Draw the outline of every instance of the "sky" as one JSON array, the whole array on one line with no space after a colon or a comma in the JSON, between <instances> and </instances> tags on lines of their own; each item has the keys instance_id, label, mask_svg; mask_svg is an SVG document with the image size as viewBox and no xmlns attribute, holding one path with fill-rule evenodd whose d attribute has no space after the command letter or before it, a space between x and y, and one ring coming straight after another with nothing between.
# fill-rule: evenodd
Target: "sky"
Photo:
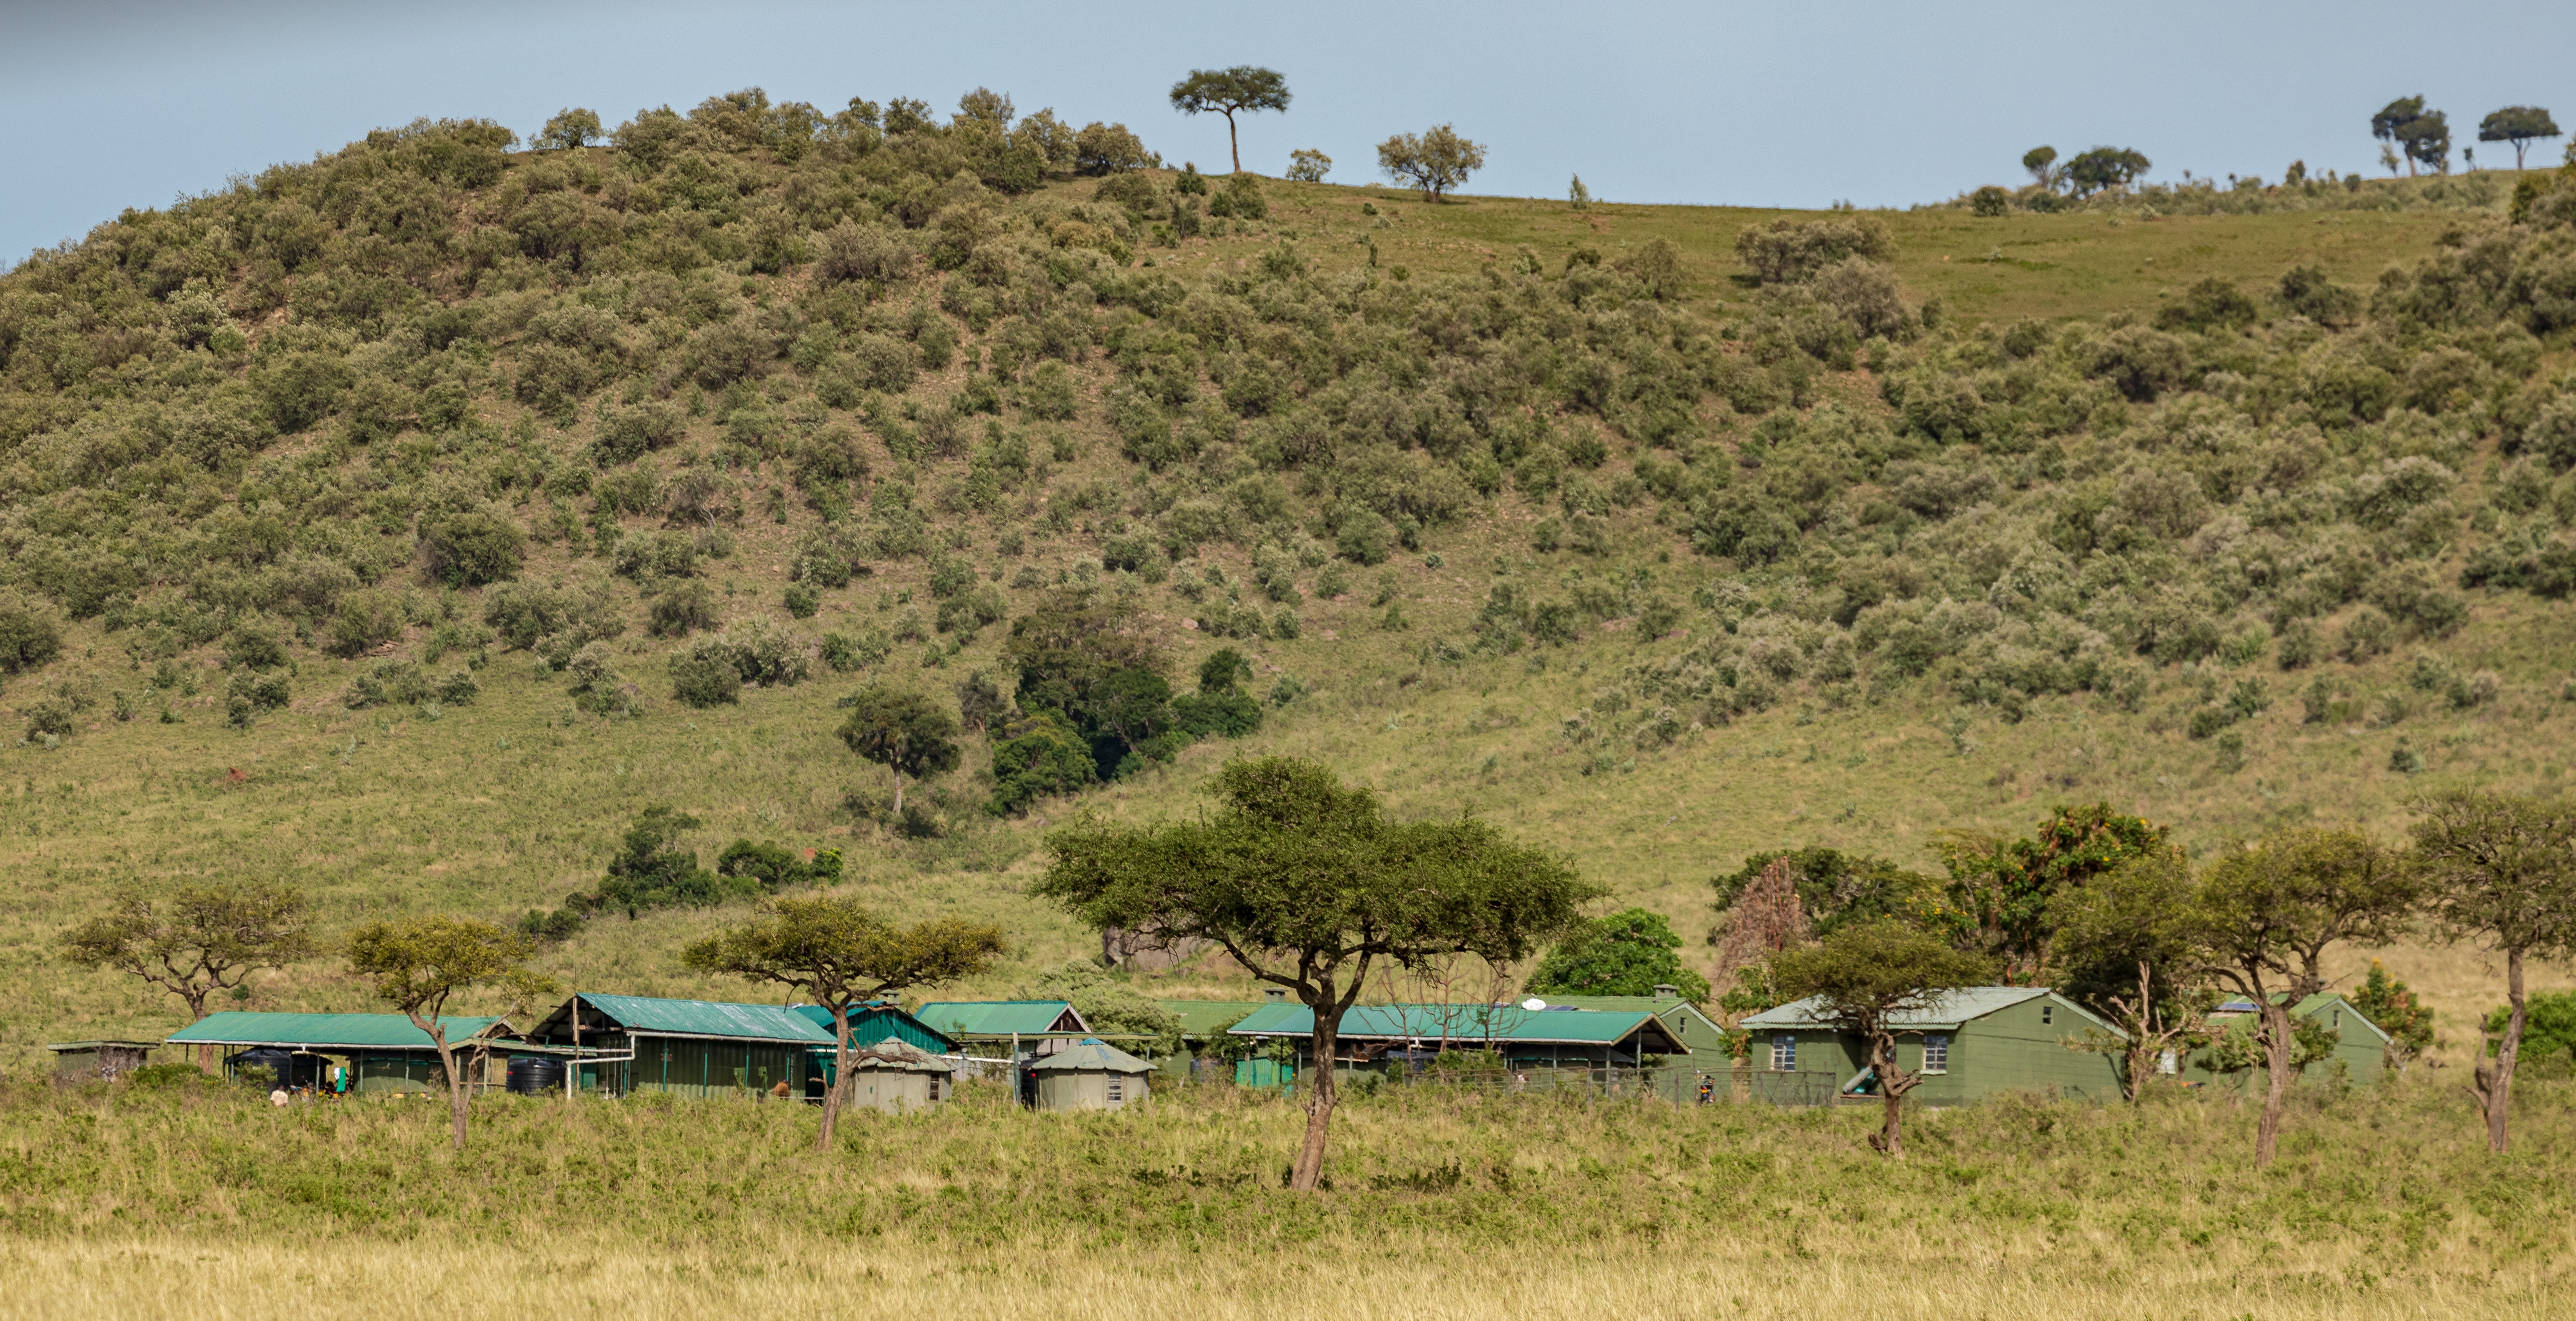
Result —
<instances>
[{"instance_id":1,"label":"sky","mask_svg":"<svg viewBox=\"0 0 2576 1321\"><path fill-rule=\"evenodd\" d=\"M1447 121L1489 150L1468 192L1561 197L1575 173L1605 201L1820 207L1838 200L1899 207L2019 178L2029 147L2131 146L2152 158L2154 180L2247 173L2275 179L2287 163L2377 173L2368 117L2392 98L2419 93L2450 114L2455 140L2473 145L2477 119L2506 104L2548 105L2576 125L2576 4L2497 0L2443 19L2414 0L2170 0L2150 5L2074 0L1848 0L1833 6L1780 3L1529 3L1065 4L565 2L319 3L314 0L0 0L0 240L0 261L80 236L126 207L152 207L419 117L489 117L527 135L565 106L592 107L612 126L648 106L680 108L745 85L834 111L853 97L917 96L944 111L979 84L1073 122L1122 121L1168 159L1224 168L1225 122L1172 111L1167 88L1192 69L1251 63L1281 70L1295 95L1289 112L1243 119L1245 167L1278 175L1293 148L1321 148L1341 183L1373 179L1376 142ZM2511 163L2500 143L2480 163Z\"/></svg>"}]
</instances>

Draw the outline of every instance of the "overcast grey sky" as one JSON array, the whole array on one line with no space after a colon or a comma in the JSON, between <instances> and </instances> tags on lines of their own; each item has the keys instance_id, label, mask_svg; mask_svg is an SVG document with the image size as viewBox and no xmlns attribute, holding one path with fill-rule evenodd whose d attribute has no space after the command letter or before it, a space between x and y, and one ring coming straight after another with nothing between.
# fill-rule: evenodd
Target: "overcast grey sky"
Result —
<instances>
[{"instance_id":1,"label":"overcast grey sky","mask_svg":"<svg viewBox=\"0 0 2576 1321\"><path fill-rule=\"evenodd\" d=\"M2316 169L2376 170L2367 117L2392 97L2421 93L2449 113L2462 143L2489 109L2541 103L2576 124L2576 3L2502 0L2449 12L2385 1L2168 0L2161 4L1963 0L1956 2L1521 4L1086 4L542 3L465 0L410 4L0 1L0 259L80 235L126 206L149 206L418 117L491 117L527 134L565 105L594 107L611 126L647 105L687 106L746 84L835 110L852 97L920 96L943 110L980 83L1074 121L1122 120L1168 158L1223 164L1224 122L1171 112L1164 93L1189 68L1257 63L1283 71L1297 97L1290 113L1245 120L1245 165L1276 175L1293 147L1321 147L1341 182L1368 180L1383 137L1447 120L1491 150L1469 191L1561 197L1573 172L1608 200L1768 205L1906 205L2013 178L2027 147L2135 146L2155 161L2154 178L2278 172L2294 157Z\"/></svg>"}]
</instances>

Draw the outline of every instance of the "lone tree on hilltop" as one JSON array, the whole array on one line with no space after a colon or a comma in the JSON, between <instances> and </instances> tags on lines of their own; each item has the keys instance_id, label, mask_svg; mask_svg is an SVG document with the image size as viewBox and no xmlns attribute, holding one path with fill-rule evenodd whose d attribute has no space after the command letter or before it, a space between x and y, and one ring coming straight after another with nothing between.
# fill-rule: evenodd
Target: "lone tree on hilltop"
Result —
<instances>
[{"instance_id":1,"label":"lone tree on hilltop","mask_svg":"<svg viewBox=\"0 0 2576 1321\"><path fill-rule=\"evenodd\" d=\"M2044 145L2033 149L2024 155L2021 162L2024 169L2031 174L2037 186L2044 190L2053 191L2058 181L2058 175L2054 168L2059 155L2055 147Z\"/></svg>"},{"instance_id":2,"label":"lone tree on hilltop","mask_svg":"<svg viewBox=\"0 0 2576 1321\"><path fill-rule=\"evenodd\" d=\"M603 124L596 112L582 108L568 108L551 117L537 136L533 145L542 150L563 150L586 146L606 135Z\"/></svg>"},{"instance_id":3,"label":"lone tree on hilltop","mask_svg":"<svg viewBox=\"0 0 2576 1321\"><path fill-rule=\"evenodd\" d=\"M893 773L895 789L893 812L899 822L903 812L903 782L908 774L917 780L942 774L957 767L962 753L955 740L961 731L958 720L922 693L878 689L861 694L838 734L852 750L865 759L888 768Z\"/></svg>"},{"instance_id":4,"label":"lone tree on hilltop","mask_svg":"<svg viewBox=\"0 0 2576 1321\"><path fill-rule=\"evenodd\" d=\"M2257 1134L2257 1168L2268 1165L2276 1151L2283 1108L2294 1079L2297 1030L2292 1013L2301 1001L2324 990L2323 955L2328 946L2343 942L2367 946L2387 944L2403 930L2416 905L2420 888L2414 872L2364 835L2352 830L2297 828L2269 834L2257 843L2227 850L2204 871L2183 914L2180 935L2208 950L2210 975L2253 1003L2261 1018L2256 1040L2264 1052L2269 1085Z\"/></svg>"},{"instance_id":5,"label":"lone tree on hilltop","mask_svg":"<svg viewBox=\"0 0 2576 1321\"><path fill-rule=\"evenodd\" d=\"M2533 141L2561 136L2562 131L2546 108L2515 105L2497 110L2487 115L2480 123L2478 137L2481 142L2505 141L2511 144L2516 154L2516 171L2525 169L2525 151Z\"/></svg>"},{"instance_id":6,"label":"lone tree on hilltop","mask_svg":"<svg viewBox=\"0 0 2576 1321\"><path fill-rule=\"evenodd\" d=\"M2099 146L2073 157L2064 168L2064 178L2077 196L2087 196L2111 187L2124 187L2146 174L2151 167L2150 159L2133 149Z\"/></svg>"},{"instance_id":7,"label":"lone tree on hilltop","mask_svg":"<svg viewBox=\"0 0 2576 1321\"><path fill-rule=\"evenodd\" d=\"M2397 98L2372 117L2372 134L2403 159L2410 177L2416 177L2419 162L2447 174L2451 139L2445 112L2426 109L2424 96Z\"/></svg>"},{"instance_id":8,"label":"lone tree on hilltop","mask_svg":"<svg viewBox=\"0 0 2576 1321\"><path fill-rule=\"evenodd\" d=\"M318 953L307 897L299 890L278 882L183 886L159 898L131 888L113 895L108 912L64 933L59 946L66 960L85 967L111 967L178 996L187 1006L193 1021L207 1017L207 1001L217 992L240 986L253 969L282 967ZM211 1063L211 1047L200 1047L200 1067Z\"/></svg>"},{"instance_id":9,"label":"lone tree on hilltop","mask_svg":"<svg viewBox=\"0 0 2576 1321\"><path fill-rule=\"evenodd\" d=\"M1208 819L1126 828L1087 820L1047 838L1053 861L1030 893L1059 901L1097 929L1114 928L1167 947L1197 940L1221 946L1259 980L1289 988L1313 1012L1310 1046L1314 1065L1305 1132L1289 1187L1309 1192L1319 1187L1336 1092L1339 1025L1382 961L1418 973L1450 955L1472 955L1496 965L1518 961L1578 920L1580 905L1602 894L1560 857L1510 843L1485 822L1468 819L1398 823L1386 819L1373 792L1342 786L1330 770L1311 761L1273 757L1225 765L1211 786L1222 806Z\"/></svg>"},{"instance_id":10,"label":"lone tree on hilltop","mask_svg":"<svg viewBox=\"0 0 2576 1321\"><path fill-rule=\"evenodd\" d=\"M2564 957L2576 944L2576 804L2463 789L2434 797L2418 808L2422 815L2412 828L2414 855L2428 885L2427 903L2438 928L2452 939L2473 939L2506 957L2508 1011L2491 1060L2482 1048L2470 1090L2480 1107L2492 1152L2507 1152L2510 1092L2529 1018L2524 965L2532 957Z\"/></svg>"},{"instance_id":11,"label":"lone tree on hilltop","mask_svg":"<svg viewBox=\"0 0 2576 1321\"><path fill-rule=\"evenodd\" d=\"M374 996L398 1010L431 1039L441 1061L450 1101L453 1148L463 1150L467 1132L468 1094L441 1016L448 1000L457 992L485 982L508 985L526 974L521 966L534 950L528 938L482 921L432 915L366 925L348 935L345 946L351 974L372 980Z\"/></svg>"},{"instance_id":12,"label":"lone tree on hilltop","mask_svg":"<svg viewBox=\"0 0 2576 1321\"><path fill-rule=\"evenodd\" d=\"M1437 203L1485 164L1486 148L1455 133L1451 125L1443 123L1419 135L1399 132L1377 148L1381 170L1391 179L1423 189L1429 201Z\"/></svg>"},{"instance_id":13,"label":"lone tree on hilltop","mask_svg":"<svg viewBox=\"0 0 2576 1321\"><path fill-rule=\"evenodd\" d=\"M1883 1100L1883 1123L1870 1145L1892 1158L1902 1158L1902 1102L1923 1076L1896 1064L1896 1036L1920 1031L1900 1026L1897 1020L1925 1013L1948 991L1989 981L1996 971L1993 960L1951 948L1936 939L1888 918L1839 930L1817 947L1781 951L1770 964L1778 996L1788 999L1814 999L1813 1016L1865 1041L1871 1071Z\"/></svg>"},{"instance_id":14,"label":"lone tree on hilltop","mask_svg":"<svg viewBox=\"0 0 2576 1321\"><path fill-rule=\"evenodd\" d=\"M836 1119L852 1080L852 1060L849 1019L853 1005L981 973L1008 948L999 926L956 919L933 919L906 928L887 923L855 899L839 896L778 898L755 921L697 941L682 950L682 963L695 970L785 986L831 1011L837 1045L835 1079L825 1097L816 1150L827 1153L832 1147Z\"/></svg>"},{"instance_id":15,"label":"lone tree on hilltop","mask_svg":"<svg viewBox=\"0 0 2576 1321\"><path fill-rule=\"evenodd\" d=\"M1293 97L1282 75L1274 70L1245 65L1219 70L1193 70L1188 77L1175 84L1168 95L1173 107L1185 114L1220 113L1228 120L1233 171L1241 173L1236 114L1244 112L1271 111L1286 112Z\"/></svg>"}]
</instances>

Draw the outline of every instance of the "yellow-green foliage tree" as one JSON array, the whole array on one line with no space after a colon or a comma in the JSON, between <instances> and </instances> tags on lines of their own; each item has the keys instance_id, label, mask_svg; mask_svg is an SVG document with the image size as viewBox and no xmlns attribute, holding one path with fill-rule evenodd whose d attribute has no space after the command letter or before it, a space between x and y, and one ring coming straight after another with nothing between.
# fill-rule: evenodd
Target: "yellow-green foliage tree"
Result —
<instances>
[{"instance_id":1,"label":"yellow-green foliage tree","mask_svg":"<svg viewBox=\"0 0 2576 1321\"><path fill-rule=\"evenodd\" d=\"M207 1000L217 992L237 987L255 969L282 967L318 953L309 902L302 890L275 881L181 886L160 897L138 889L122 890L111 899L109 911L63 933L59 949L67 961L83 966L114 968L182 999L194 1022L207 1016ZM200 1048L200 1066L208 1062L210 1048Z\"/></svg>"},{"instance_id":2,"label":"yellow-green foliage tree","mask_svg":"<svg viewBox=\"0 0 2576 1321\"><path fill-rule=\"evenodd\" d=\"M430 1037L439 1056L449 1095L453 1148L462 1151L466 1140L469 1091L462 1077L442 1017L447 1002L459 992L481 984L508 984L523 973L522 964L534 951L528 938L483 921L429 914L402 920L370 923L349 934L344 943L351 974L369 980L375 997L396 1009Z\"/></svg>"},{"instance_id":3,"label":"yellow-green foliage tree","mask_svg":"<svg viewBox=\"0 0 2576 1321\"><path fill-rule=\"evenodd\" d=\"M1994 959L1953 949L1936 938L1892 920L1884 919L1839 930L1817 946L1780 952L1770 964L1781 997L1793 1000L1815 998L1814 1016L1862 1039L1883 1105L1882 1125L1870 1144L1892 1158L1902 1158L1902 1099L1921 1081L1921 1073L1903 1070L1897 1063L1895 1042L1906 1030L1895 1020L1930 1009L1946 991L1990 981L1997 969Z\"/></svg>"},{"instance_id":4,"label":"yellow-green foliage tree","mask_svg":"<svg viewBox=\"0 0 2576 1321\"><path fill-rule=\"evenodd\" d=\"M1009 949L1000 927L956 918L929 920L906 927L888 923L854 898L829 895L773 899L761 918L691 944L682 951L682 962L692 969L792 988L830 1011L834 1021L837 1069L834 1084L826 1094L816 1150L830 1151L837 1117L852 1079L849 1017L853 1005L978 974Z\"/></svg>"},{"instance_id":5,"label":"yellow-green foliage tree","mask_svg":"<svg viewBox=\"0 0 2576 1321\"><path fill-rule=\"evenodd\" d=\"M2427 799L2412 830L2415 857L2428 882L2428 907L2437 924L2451 939L2471 939L2504 956L2508 1012L2491 1059L2482 1048L2470 1091L2479 1104L2492 1152L2507 1152L2511 1086L2530 1014L2525 982L2527 960L2565 956L2576 944L2576 804L2477 790L2456 790Z\"/></svg>"},{"instance_id":6,"label":"yellow-green foliage tree","mask_svg":"<svg viewBox=\"0 0 2576 1321\"><path fill-rule=\"evenodd\" d=\"M1258 979L1289 988L1313 1013L1307 1128L1292 1170L1290 1188L1313 1192L1320 1182L1337 1091L1334 1071L1340 1022L1381 963L1418 971L1433 960L1464 954L1495 964L1516 962L1580 918L1580 905L1602 893L1557 856L1510 843L1487 823L1468 819L1403 823L1387 820L1370 789L1345 787L1327 767L1293 758L1270 757L1227 764L1211 786L1221 808L1207 819L1134 827L1085 822L1049 836L1053 862L1031 892L1062 903L1091 925L1167 942L1202 941L1222 947Z\"/></svg>"}]
</instances>

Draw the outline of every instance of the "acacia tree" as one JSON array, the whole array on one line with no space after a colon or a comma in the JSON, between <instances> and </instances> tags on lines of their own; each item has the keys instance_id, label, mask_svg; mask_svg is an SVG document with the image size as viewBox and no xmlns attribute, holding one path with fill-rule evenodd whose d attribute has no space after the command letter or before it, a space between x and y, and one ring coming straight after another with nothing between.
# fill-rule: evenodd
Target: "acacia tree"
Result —
<instances>
[{"instance_id":1,"label":"acacia tree","mask_svg":"<svg viewBox=\"0 0 2576 1321\"><path fill-rule=\"evenodd\" d=\"M2021 162L2024 169L2031 174L2038 187L2045 191L2053 191L2057 181L2057 174L2053 167L2059 155L2054 147L2042 145L2026 153Z\"/></svg>"},{"instance_id":2,"label":"acacia tree","mask_svg":"<svg viewBox=\"0 0 2576 1321\"><path fill-rule=\"evenodd\" d=\"M2151 160L2133 149L2100 146L2079 154L2068 161L2063 175L2076 196L2086 196L2110 187L2125 186L2145 175L2151 167Z\"/></svg>"},{"instance_id":3,"label":"acacia tree","mask_svg":"<svg viewBox=\"0 0 2576 1321\"><path fill-rule=\"evenodd\" d=\"M1236 116L1237 112L1286 111L1293 97L1282 75L1273 70L1245 65L1219 70L1195 70L1173 86L1169 94L1171 106L1185 114L1220 113L1228 120L1233 172L1241 172Z\"/></svg>"},{"instance_id":4,"label":"acacia tree","mask_svg":"<svg viewBox=\"0 0 2576 1321\"><path fill-rule=\"evenodd\" d=\"M2445 112L2426 109L2425 100L2421 95L2396 99L2371 118L2372 135L2384 143L2383 161L2393 156L2402 158L2410 177L2416 176L2418 163L2434 166L2446 173L2451 140Z\"/></svg>"},{"instance_id":5,"label":"acacia tree","mask_svg":"<svg viewBox=\"0 0 2576 1321\"><path fill-rule=\"evenodd\" d=\"M778 897L758 920L692 943L682 951L682 962L691 969L792 988L832 1012L837 1045L835 1081L825 1097L816 1150L828 1152L853 1073L849 1018L853 1005L977 974L1008 950L1000 927L953 918L929 920L907 927L887 923L852 897Z\"/></svg>"},{"instance_id":6,"label":"acacia tree","mask_svg":"<svg viewBox=\"0 0 2576 1321\"><path fill-rule=\"evenodd\" d=\"M511 983L535 948L526 937L479 920L432 915L368 924L351 933L344 942L351 974L372 980L375 997L396 1008L431 1039L441 1061L449 1093L453 1148L463 1150L467 1133L468 1094L441 1017L447 1001L458 992L481 983Z\"/></svg>"},{"instance_id":7,"label":"acacia tree","mask_svg":"<svg viewBox=\"0 0 2576 1321\"><path fill-rule=\"evenodd\" d=\"M1517 962L1580 918L1580 906L1601 894L1560 857L1510 843L1488 824L1471 819L1401 823L1387 820L1371 790L1343 787L1327 767L1299 759L1271 757L1225 765L1210 787L1222 805L1214 816L1196 821L1122 828L1088 820L1048 837L1053 862L1030 892L1063 904L1096 928L1117 928L1168 944L1199 940L1222 947L1258 979L1288 988L1312 1011L1313 1082L1307 1097L1308 1120L1289 1186L1312 1192L1320 1180L1336 1093L1339 1024L1382 961L1418 974L1445 956L1468 954L1496 965Z\"/></svg>"},{"instance_id":8,"label":"acacia tree","mask_svg":"<svg viewBox=\"0 0 2576 1321\"><path fill-rule=\"evenodd\" d=\"M2259 843L2228 849L2204 871L2181 918L2181 935L2208 950L2210 975L2255 1004L2261 1021L2255 1037L2265 1056L2268 1087L2257 1137L2257 1167L2267 1166L2276 1151L2282 1111L2296 1072L2297 1030L2291 1013L2302 1000L2323 990L2327 983L2321 966L2325 949L2334 943L2385 944L2403 931L2421 893L2415 873L2358 831L2296 827L2266 835Z\"/></svg>"},{"instance_id":9,"label":"acacia tree","mask_svg":"<svg viewBox=\"0 0 2576 1321\"><path fill-rule=\"evenodd\" d=\"M918 692L876 689L861 693L838 735L860 757L888 768L895 778L894 815L900 821L903 809L903 782L907 773L918 780L945 773L958 765L962 754L955 740L960 731L958 719Z\"/></svg>"},{"instance_id":10,"label":"acacia tree","mask_svg":"<svg viewBox=\"0 0 2576 1321\"><path fill-rule=\"evenodd\" d=\"M2168 829L2098 802L2087 806L2059 806L2026 838L2003 840L1957 832L1946 833L1938 844L1950 875L1945 918L1955 943L2002 959L2007 977L2018 982L2040 975L2051 963L2057 905L2094 879L2130 860L2162 850Z\"/></svg>"},{"instance_id":11,"label":"acacia tree","mask_svg":"<svg viewBox=\"0 0 2576 1321\"><path fill-rule=\"evenodd\" d=\"M179 887L160 899L134 888L120 891L111 898L110 911L62 934L59 947L66 960L85 967L112 967L177 996L187 1005L193 1022L207 1017L207 1001L217 992L237 987L256 969L281 967L318 953L308 901L299 889L274 881ZM199 1047L200 1068L210 1065L212 1046Z\"/></svg>"},{"instance_id":12,"label":"acacia tree","mask_svg":"<svg viewBox=\"0 0 2576 1321\"><path fill-rule=\"evenodd\" d=\"M2124 1089L2131 1102L2140 1100L2167 1052L2193 1048L2206 1037L2205 1021L2214 999L2205 989L2208 953L2185 918L2193 891L2188 861L2177 848L2134 858L2072 894L2063 906L2056 941L2060 991L2113 1023L2120 1035L2089 1031L2066 1042L2072 1049L2121 1054L2124 1062Z\"/></svg>"},{"instance_id":13,"label":"acacia tree","mask_svg":"<svg viewBox=\"0 0 2576 1321\"><path fill-rule=\"evenodd\" d=\"M1467 181L1471 174L1485 164L1486 148L1455 133L1451 125L1444 123L1421 134L1398 133L1377 148L1380 169L1395 181L1421 188L1432 203L1441 202L1449 191Z\"/></svg>"},{"instance_id":14,"label":"acacia tree","mask_svg":"<svg viewBox=\"0 0 2576 1321\"><path fill-rule=\"evenodd\" d=\"M2438 929L2452 940L2473 939L2506 957L2508 1012L2491 1060L2482 1047L2470 1091L2480 1107L2492 1152L2507 1152L2510 1092L2529 1016L2524 965L2532 957L2564 957L2576 944L2576 809L2564 802L2461 789L2433 797L2417 808L2422 815L2412 828L2415 858L2427 883L2427 902Z\"/></svg>"},{"instance_id":15,"label":"acacia tree","mask_svg":"<svg viewBox=\"0 0 2576 1321\"><path fill-rule=\"evenodd\" d=\"M2532 141L2560 136L2562 131L2546 108L2514 105L2490 113L2480 123L2478 138L2484 142L2504 141L2510 143L2516 154L2516 171L2525 169L2525 152Z\"/></svg>"},{"instance_id":16,"label":"acacia tree","mask_svg":"<svg viewBox=\"0 0 2576 1321\"><path fill-rule=\"evenodd\" d=\"M1920 1035L1920 1030L1903 1027L1898 1020L1925 1014L1948 991L1989 981L1995 974L1995 961L1959 950L1888 918L1838 930L1818 946L1780 952L1771 963L1778 994L1791 999L1813 998L1812 1017L1865 1040L1869 1064L1883 1100L1883 1123L1870 1145L1893 1158L1902 1158L1902 1103L1923 1075L1899 1067L1894 1044L1900 1034Z\"/></svg>"}]
</instances>

